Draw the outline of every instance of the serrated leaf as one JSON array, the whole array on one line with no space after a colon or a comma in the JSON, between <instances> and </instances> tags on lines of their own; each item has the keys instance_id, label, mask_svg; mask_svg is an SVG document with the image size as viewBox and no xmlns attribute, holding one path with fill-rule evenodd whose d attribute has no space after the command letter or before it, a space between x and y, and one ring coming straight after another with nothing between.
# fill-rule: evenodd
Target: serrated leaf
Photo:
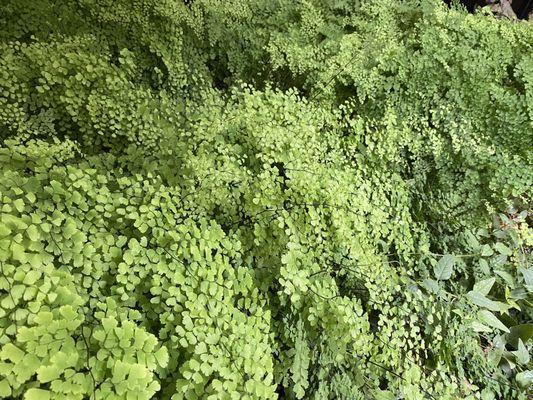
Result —
<instances>
[{"instance_id":1,"label":"serrated leaf","mask_svg":"<svg viewBox=\"0 0 533 400\"><path fill-rule=\"evenodd\" d=\"M25 207L23 199L20 199L20 198L13 201L13 204L19 213L21 213L24 211L24 207Z\"/></svg>"},{"instance_id":2,"label":"serrated leaf","mask_svg":"<svg viewBox=\"0 0 533 400\"><path fill-rule=\"evenodd\" d=\"M9 236L11 232L11 229L6 225L2 223L0 223L0 237L2 237Z\"/></svg>"},{"instance_id":3,"label":"serrated leaf","mask_svg":"<svg viewBox=\"0 0 533 400\"><path fill-rule=\"evenodd\" d=\"M38 380L42 383L46 383L56 379L60 376L60 371L57 366L53 365L49 365L51 366L40 366L37 370L37 376Z\"/></svg>"},{"instance_id":4,"label":"serrated leaf","mask_svg":"<svg viewBox=\"0 0 533 400\"><path fill-rule=\"evenodd\" d=\"M130 364L125 363L119 360L117 360L114 365L113 370L113 382L116 383L123 381L126 379L126 375L129 373L130 369Z\"/></svg>"},{"instance_id":5,"label":"serrated leaf","mask_svg":"<svg viewBox=\"0 0 533 400\"><path fill-rule=\"evenodd\" d=\"M34 193L30 192L28 193L27 193L25 197L31 202L29 203L34 203L36 201L36 197Z\"/></svg>"},{"instance_id":6,"label":"serrated leaf","mask_svg":"<svg viewBox=\"0 0 533 400\"><path fill-rule=\"evenodd\" d=\"M504 254L497 254L496 256L492 257L491 262L492 263L490 263L493 269L503 267L507 262L508 256Z\"/></svg>"},{"instance_id":7,"label":"serrated leaf","mask_svg":"<svg viewBox=\"0 0 533 400\"><path fill-rule=\"evenodd\" d=\"M113 332L114 328L117 327L117 321L113 318L103 318L101 322L103 328L105 332L109 334L111 332Z\"/></svg>"},{"instance_id":8,"label":"serrated leaf","mask_svg":"<svg viewBox=\"0 0 533 400\"><path fill-rule=\"evenodd\" d=\"M130 367L128 378L129 381L135 381L144 379L146 376L148 371L145 367L139 364L132 364Z\"/></svg>"},{"instance_id":9,"label":"serrated leaf","mask_svg":"<svg viewBox=\"0 0 533 400\"><path fill-rule=\"evenodd\" d=\"M447 254L442 257L434 268L434 274L437 280L446 280L450 278L452 274L455 262L455 258L452 254Z\"/></svg>"},{"instance_id":10,"label":"serrated leaf","mask_svg":"<svg viewBox=\"0 0 533 400\"><path fill-rule=\"evenodd\" d=\"M66 306L61 306L59 309L60 314L67 320L75 320L78 315L78 314L74 308L70 305L64 305Z\"/></svg>"},{"instance_id":11,"label":"serrated leaf","mask_svg":"<svg viewBox=\"0 0 533 400\"><path fill-rule=\"evenodd\" d=\"M77 230L76 224L74 222L68 221L63 228L63 235L66 239L70 239Z\"/></svg>"},{"instance_id":12,"label":"serrated leaf","mask_svg":"<svg viewBox=\"0 0 533 400\"><path fill-rule=\"evenodd\" d=\"M395 400L396 398L396 396L391 392L389 391L379 390L374 392L374 396L375 400Z\"/></svg>"},{"instance_id":13,"label":"serrated leaf","mask_svg":"<svg viewBox=\"0 0 533 400\"><path fill-rule=\"evenodd\" d=\"M465 236L466 240L470 248L475 251L476 250L480 247L480 244L477 238L469 231L465 233Z\"/></svg>"}]
</instances>

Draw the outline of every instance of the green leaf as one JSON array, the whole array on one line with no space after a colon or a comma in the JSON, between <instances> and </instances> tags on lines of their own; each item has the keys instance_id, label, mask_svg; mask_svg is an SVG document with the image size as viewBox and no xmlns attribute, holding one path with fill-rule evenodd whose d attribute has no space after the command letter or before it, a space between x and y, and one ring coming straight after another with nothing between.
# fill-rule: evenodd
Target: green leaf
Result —
<instances>
[{"instance_id":1,"label":"green leaf","mask_svg":"<svg viewBox=\"0 0 533 400\"><path fill-rule=\"evenodd\" d=\"M392 400L396 399L396 397L392 392L388 391L380 390L378 390L374 392L374 396L375 400Z\"/></svg>"},{"instance_id":2,"label":"green leaf","mask_svg":"<svg viewBox=\"0 0 533 400\"><path fill-rule=\"evenodd\" d=\"M145 378L147 374L147 369L143 366L139 364L132 364L130 367L128 378L129 381L134 381L141 380Z\"/></svg>"},{"instance_id":3,"label":"green leaf","mask_svg":"<svg viewBox=\"0 0 533 400\"><path fill-rule=\"evenodd\" d=\"M49 382L58 378L60 374L60 370L54 365L49 365L51 366L42 366L37 369L37 377L40 382L43 383Z\"/></svg>"},{"instance_id":4,"label":"green leaf","mask_svg":"<svg viewBox=\"0 0 533 400\"><path fill-rule=\"evenodd\" d=\"M41 272L37 270L30 270L26 275L24 278L23 283L27 285L32 285L40 278L41 274Z\"/></svg>"},{"instance_id":5,"label":"green leaf","mask_svg":"<svg viewBox=\"0 0 533 400\"><path fill-rule=\"evenodd\" d=\"M117 322L114 318L103 318L101 322L103 328L106 333L109 333L113 331L116 326L117 328L118 323Z\"/></svg>"},{"instance_id":6,"label":"green leaf","mask_svg":"<svg viewBox=\"0 0 533 400\"><path fill-rule=\"evenodd\" d=\"M15 242L13 242L11 247L12 255L13 259L18 261L25 262L26 258L26 255L24 247L19 244Z\"/></svg>"},{"instance_id":7,"label":"green leaf","mask_svg":"<svg viewBox=\"0 0 533 400\"><path fill-rule=\"evenodd\" d=\"M40 234L37 227L34 225L30 225L27 230L26 232L31 241L38 241L40 238Z\"/></svg>"},{"instance_id":8,"label":"green leaf","mask_svg":"<svg viewBox=\"0 0 533 400\"><path fill-rule=\"evenodd\" d=\"M114 365L113 370L113 382L115 383L120 382L126 379L126 375L129 373L130 369L130 364L125 363L119 360L117 360Z\"/></svg>"},{"instance_id":9,"label":"green leaf","mask_svg":"<svg viewBox=\"0 0 533 400\"><path fill-rule=\"evenodd\" d=\"M469 246L472 250L477 250L480 246L480 244L478 240L474 234L471 233L473 232L467 231L465 235L466 240Z\"/></svg>"},{"instance_id":10,"label":"green leaf","mask_svg":"<svg viewBox=\"0 0 533 400\"><path fill-rule=\"evenodd\" d=\"M488 263L485 259L481 258L480 260L479 258L479 266L482 272L487 275L491 273L491 271L489 267Z\"/></svg>"},{"instance_id":11,"label":"green leaf","mask_svg":"<svg viewBox=\"0 0 533 400\"><path fill-rule=\"evenodd\" d=\"M2 359L7 359L11 361L16 364L21 362L23 358L25 353L17 347L11 343L7 343L2 349L1 354L0 354Z\"/></svg>"},{"instance_id":12,"label":"green leaf","mask_svg":"<svg viewBox=\"0 0 533 400\"><path fill-rule=\"evenodd\" d=\"M493 276L492 278L486 279L478 282L474 285L473 290L473 291L478 292L485 296L489 294L490 291L496 280Z\"/></svg>"},{"instance_id":13,"label":"green leaf","mask_svg":"<svg viewBox=\"0 0 533 400\"><path fill-rule=\"evenodd\" d=\"M533 267L529 268L525 269L527 268L520 267L519 270L522 273L526 286L531 293L533 290Z\"/></svg>"},{"instance_id":14,"label":"green leaf","mask_svg":"<svg viewBox=\"0 0 533 400\"><path fill-rule=\"evenodd\" d=\"M499 270L495 270L494 273L499 276L512 288L514 288L516 283L512 275L505 271Z\"/></svg>"},{"instance_id":15,"label":"green leaf","mask_svg":"<svg viewBox=\"0 0 533 400\"><path fill-rule=\"evenodd\" d=\"M488 257L494 254L494 253L490 245L486 244L482 246L482 250L481 255L485 257Z\"/></svg>"},{"instance_id":16,"label":"green leaf","mask_svg":"<svg viewBox=\"0 0 533 400\"><path fill-rule=\"evenodd\" d=\"M160 367L163 368L167 366L169 359L168 352L166 347L162 346L161 348L154 353L156 360Z\"/></svg>"},{"instance_id":17,"label":"green leaf","mask_svg":"<svg viewBox=\"0 0 533 400\"><path fill-rule=\"evenodd\" d=\"M6 398L11 395L11 388L7 380L5 379L4 379L0 381L0 397Z\"/></svg>"},{"instance_id":18,"label":"green leaf","mask_svg":"<svg viewBox=\"0 0 533 400\"><path fill-rule=\"evenodd\" d=\"M25 197L32 203L34 203L36 201L36 197L34 193L30 192L28 193L27 193Z\"/></svg>"},{"instance_id":19,"label":"green leaf","mask_svg":"<svg viewBox=\"0 0 533 400\"><path fill-rule=\"evenodd\" d=\"M60 313L65 319L70 321L76 319L78 315L78 314L74 308L70 305L64 305L59 308Z\"/></svg>"},{"instance_id":20,"label":"green leaf","mask_svg":"<svg viewBox=\"0 0 533 400\"><path fill-rule=\"evenodd\" d=\"M42 311L38 313L35 319L35 322L40 325L47 325L52 322L53 318L53 313L46 311Z\"/></svg>"},{"instance_id":21,"label":"green leaf","mask_svg":"<svg viewBox=\"0 0 533 400\"><path fill-rule=\"evenodd\" d=\"M516 376L516 380L519 385L526 388L533 384L533 372L532 370L529 370L518 373Z\"/></svg>"},{"instance_id":22,"label":"green leaf","mask_svg":"<svg viewBox=\"0 0 533 400\"><path fill-rule=\"evenodd\" d=\"M0 223L0 237L10 236L8 235L11 233L11 229L6 225L2 223Z\"/></svg>"},{"instance_id":23,"label":"green leaf","mask_svg":"<svg viewBox=\"0 0 533 400\"><path fill-rule=\"evenodd\" d=\"M32 388L28 390L27 390L24 396L24 400L50 400L51 396L51 394L49 391L36 388Z\"/></svg>"},{"instance_id":24,"label":"green leaf","mask_svg":"<svg viewBox=\"0 0 533 400\"><path fill-rule=\"evenodd\" d=\"M481 310L478 314L478 318L479 318L481 322L491 327L499 329L509 333L510 331L493 313L487 310Z\"/></svg>"},{"instance_id":25,"label":"green leaf","mask_svg":"<svg viewBox=\"0 0 533 400\"><path fill-rule=\"evenodd\" d=\"M492 329L489 327L477 321L473 321L472 324L472 329L476 332L492 332Z\"/></svg>"},{"instance_id":26,"label":"green leaf","mask_svg":"<svg viewBox=\"0 0 533 400\"><path fill-rule=\"evenodd\" d=\"M73 234L77 231L77 228L75 222L72 221L68 221L63 228L63 236L67 239L71 238Z\"/></svg>"},{"instance_id":27,"label":"green leaf","mask_svg":"<svg viewBox=\"0 0 533 400\"><path fill-rule=\"evenodd\" d=\"M20 198L13 201L13 204L19 213L22 213L24 210L24 203L23 199L20 199Z\"/></svg>"},{"instance_id":28,"label":"green leaf","mask_svg":"<svg viewBox=\"0 0 533 400\"><path fill-rule=\"evenodd\" d=\"M438 263L434 268L434 274L437 280L446 280L450 278L452 273L455 262L455 257L450 254L446 254L440 259Z\"/></svg>"},{"instance_id":29,"label":"green leaf","mask_svg":"<svg viewBox=\"0 0 533 400\"><path fill-rule=\"evenodd\" d=\"M510 309L512 307L507 304L491 300L486 297L482 294L474 291L467 292L467 297L469 301L477 306L486 308L492 311L504 312Z\"/></svg>"},{"instance_id":30,"label":"green leaf","mask_svg":"<svg viewBox=\"0 0 533 400\"><path fill-rule=\"evenodd\" d=\"M533 336L533 323L527 323L525 324L515 325L510 328L510 332L507 336L507 340L513 347L517 348L518 344L518 340L520 339L524 342L529 341Z\"/></svg>"},{"instance_id":31,"label":"green leaf","mask_svg":"<svg viewBox=\"0 0 533 400\"><path fill-rule=\"evenodd\" d=\"M425 279L423 282L424 287L430 292L435 293L433 294L438 294L440 290L440 286L439 286L438 282L432 279Z\"/></svg>"},{"instance_id":32,"label":"green leaf","mask_svg":"<svg viewBox=\"0 0 533 400\"><path fill-rule=\"evenodd\" d=\"M512 251L504 244L500 242L499 242L495 244L495 249L500 253L508 256L512 254Z\"/></svg>"},{"instance_id":33,"label":"green leaf","mask_svg":"<svg viewBox=\"0 0 533 400\"><path fill-rule=\"evenodd\" d=\"M518 362L524 365L528 364L530 359L530 356L528 351L521 339L519 339L518 342L518 350L512 353L516 356Z\"/></svg>"}]
</instances>

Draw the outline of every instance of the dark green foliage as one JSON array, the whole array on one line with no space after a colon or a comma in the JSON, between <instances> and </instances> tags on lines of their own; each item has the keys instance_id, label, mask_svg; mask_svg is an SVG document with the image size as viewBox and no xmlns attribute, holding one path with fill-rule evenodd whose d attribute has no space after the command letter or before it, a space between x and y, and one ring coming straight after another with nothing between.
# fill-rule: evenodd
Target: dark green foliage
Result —
<instances>
[{"instance_id":1,"label":"dark green foliage","mask_svg":"<svg viewBox=\"0 0 533 400\"><path fill-rule=\"evenodd\" d=\"M318 399L526 399L532 383L532 262L531 195L533 184L533 30L528 22L515 23L448 8L436 0L307 1L219 0L172 1L132 0L5 1L0 9L0 397L18 399Z\"/></svg>"}]
</instances>

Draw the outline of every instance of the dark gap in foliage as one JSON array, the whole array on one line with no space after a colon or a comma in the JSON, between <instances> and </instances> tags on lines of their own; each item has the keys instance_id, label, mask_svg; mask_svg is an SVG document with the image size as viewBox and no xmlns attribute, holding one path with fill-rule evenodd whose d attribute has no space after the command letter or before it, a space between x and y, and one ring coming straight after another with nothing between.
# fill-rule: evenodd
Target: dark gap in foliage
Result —
<instances>
[{"instance_id":1,"label":"dark gap in foliage","mask_svg":"<svg viewBox=\"0 0 533 400\"><path fill-rule=\"evenodd\" d=\"M275 82L278 88L285 91L294 88L298 90L298 94L303 97L307 97L308 91L304 86L308 77L307 75L300 74L296 74L287 66L275 69L271 74L270 79L273 82Z\"/></svg>"},{"instance_id":2,"label":"dark gap in foliage","mask_svg":"<svg viewBox=\"0 0 533 400\"><path fill-rule=\"evenodd\" d=\"M335 85L334 93L336 94L336 103L339 105L344 103L350 99L351 98L357 98L357 89L356 87L352 85L348 85L338 82Z\"/></svg>"},{"instance_id":3,"label":"dark gap in foliage","mask_svg":"<svg viewBox=\"0 0 533 400\"><path fill-rule=\"evenodd\" d=\"M277 393L280 399L285 399L286 397L285 392L285 388L282 383L279 383L276 389L276 395Z\"/></svg>"},{"instance_id":4,"label":"dark gap in foliage","mask_svg":"<svg viewBox=\"0 0 533 400\"><path fill-rule=\"evenodd\" d=\"M344 26L343 32L346 34L352 34L356 32L357 30L358 29L354 26L347 24L349 25Z\"/></svg>"},{"instance_id":5,"label":"dark gap in foliage","mask_svg":"<svg viewBox=\"0 0 533 400\"><path fill-rule=\"evenodd\" d=\"M523 80L515 76L515 67L512 65L507 65L506 69L507 71L507 75L506 82L504 82L507 86L514 89L521 95L525 95L526 93L526 89L525 84Z\"/></svg>"},{"instance_id":6,"label":"dark gap in foliage","mask_svg":"<svg viewBox=\"0 0 533 400\"><path fill-rule=\"evenodd\" d=\"M468 12L473 13L477 7L482 7L492 2L489 0L459 0L460 5L461 4L465 7ZM444 0L445 4L451 5L453 2L453 0Z\"/></svg>"},{"instance_id":7,"label":"dark gap in foliage","mask_svg":"<svg viewBox=\"0 0 533 400\"><path fill-rule=\"evenodd\" d=\"M371 333L372 332L378 332L380 328L378 324L380 319L381 314L378 310L374 309L372 309L368 314L368 319L370 326Z\"/></svg>"},{"instance_id":8,"label":"dark gap in foliage","mask_svg":"<svg viewBox=\"0 0 533 400\"><path fill-rule=\"evenodd\" d=\"M394 267L400 265L401 261L398 252L394 243L391 243L388 252L387 257L388 261L387 259L388 264Z\"/></svg>"},{"instance_id":9,"label":"dark gap in foliage","mask_svg":"<svg viewBox=\"0 0 533 400\"><path fill-rule=\"evenodd\" d=\"M386 390L388 387L388 382L387 378L384 375L379 378L379 388L382 390Z\"/></svg>"},{"instance_id":10,"label":"dark gap in foliage","mask_svg":"<svg viewBox=\"0 0 533 400\"><path fill-rule=\"evenodd\" d=\"M278 171L278 175L281 179L281 187L283 192L287 190L288 189L287 182L287 181L291 179L287 177L286 172L285 166L283 162L275 162L271 164L271 167L276 168Z\"/></svg>"},{"instance_id":11,"label":"dark gap in foliage","mask_svg":"<svg viewBox=\"0 0 533 400\"><path fill-rule=\"evenodd\" d=\"M211 76L213 80L213 86L217 89L223 91L229 89L229 81L233 75L228 68L227 55L222 56L227 58L224 61L220 55L217 55L212 59L208 60L206 64Z\"/></svg>"},{"instance_id":12,"label":"dark gap in foliage","mask_svg":"<svg viewBox=\"0 0 533 400\"><path fill-rule=\"evenodd\" d=\"M533 11L533 0L510 0L508 1L513 11L519 19L528 19L529 14ZM458 0L458 2L464 6L468 12L473 13L479 8L489 5L496 5L504 2L495 0L494 0ZM455 1L451 0L443 0L446 4L450 5Z\"/></svg>"},{"instance_id":13,"label":"dark gap in foliage","mask_svg":"<svg viewBox=\"0 0 533 400\"><path fill-rule=\"evenodd\" d=\"M113 66L119 67L120 65L120 60L119 62L120 54L120 50L117 44L115 43L114 43L109 46L110 53L109 60L110 64L115 65Z\"/></svg>"}]
</instances>

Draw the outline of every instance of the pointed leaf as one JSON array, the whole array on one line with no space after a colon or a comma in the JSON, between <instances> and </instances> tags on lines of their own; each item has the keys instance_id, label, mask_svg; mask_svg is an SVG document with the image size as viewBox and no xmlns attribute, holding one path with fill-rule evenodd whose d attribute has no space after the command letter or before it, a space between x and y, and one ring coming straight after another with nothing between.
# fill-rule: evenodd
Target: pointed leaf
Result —
<instances>
[{"instance_id":1,"label":"pointed leaf","mask_svg":"<svg viewBox=\"0 0 533 400\"><path fill-rule=\"evenodd\" d=\"M493 277L488 279L487 279L477 282L474 286L473 291L478 292L485 296L488 295L491 289L494 284L496 279Z\"/></svg>"},{"instance_id":2,"label":"pointed leaf","mask_svg":"<svg viewBox=\"0 0 533 400\"><path fill-rule=\"evenodd\" d=\"M479 311L478 316L481 322L491 327L499 329L509 333L510 331L493 313L487 310L483 310Z\"/></svg>"},{"instance_id":3,"label":"pointed leaf","mask_svg":"<svg viewBox=\"0 0 533 400\"><path fill-rule=\"evenodd\" d=\"M508 255L508 256L512 254L512 251L504 244L500 242L498 242L497 244L496 242L495 249L501 254Z\"/></svg>"},{"instance_id":4,"label":"pointed leaf","mask_svg":"<svg viewBox=\"0 0 533 400\"><path fill-rule=\"evenodd\" d=\"M434 273L437 280L446 280L450 278L452 273L455 262L455 256L447 254L440 259L438 263L434 268Z\"/></svg>"},{"instance_id":5,"label":"pointed leaf","mask_svg":"<svg viewBox=\"0 0 533 400\"><path fill-rule=\"evenodd\" d=\"M480 307L486 308L492 311L504 312L508 310L508 309L512 307L504 303L491 300L486 297L482 294L474 291L467 292L467 297L470 302Z\"/></svg>"},{"instance_id":6,"label":"pointed leaf","mask_svg":"<svg viewBox=\"0 0 533 400\"><path fill-rule=\"evenodd\" d=\"M513 352L517 358L518 362L525 365L525 364L529 363L530 357L529 353L527 349L521 339L519 339L518 342L518 350L514 352Z\"/></svg>"}]
</instances>

